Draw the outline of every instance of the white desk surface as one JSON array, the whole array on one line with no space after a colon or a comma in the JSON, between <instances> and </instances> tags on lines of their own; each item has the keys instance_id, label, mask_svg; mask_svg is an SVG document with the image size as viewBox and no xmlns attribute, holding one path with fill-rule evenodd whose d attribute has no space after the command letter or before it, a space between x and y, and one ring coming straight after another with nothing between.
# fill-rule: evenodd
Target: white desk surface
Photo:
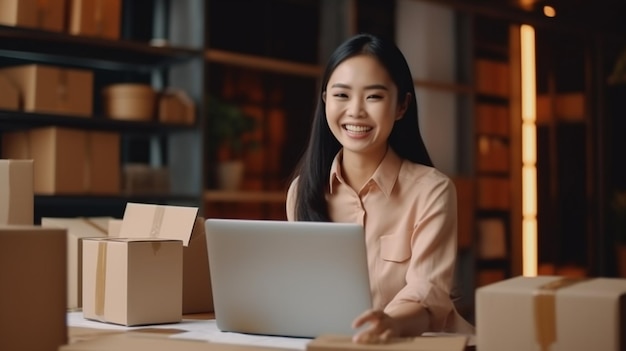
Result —
<instances>
[{"instance_id":1,"label":"white desk surface","mask_svg":"<svg viewBox=\"0 0 626 351\"><path fill-rule=\"evenodd\" d=\"M129 327L89 320L84 318L82 312L69 312L67 315L67 323L68 327L77 327L123 331L128 330L136 330L148 328L153 329L173 329L182 330L182 332L170 335L170 338L176 338L208 341L222 343L256 346L279 348L290 350L306 350L306 344L312 339L302 338L274 337L270 336L262 336L227 332L223 332L219 330L214 319L184 319L179 323L156 325Z\"/></svg>"}]
</instances>

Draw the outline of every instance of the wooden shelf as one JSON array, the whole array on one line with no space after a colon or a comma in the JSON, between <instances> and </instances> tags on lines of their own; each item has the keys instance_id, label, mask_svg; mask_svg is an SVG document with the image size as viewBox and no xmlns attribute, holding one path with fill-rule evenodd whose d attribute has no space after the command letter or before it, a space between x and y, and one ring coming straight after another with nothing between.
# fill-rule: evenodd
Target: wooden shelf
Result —
<instances>
[{"instance_id":1,"label":"wooden shelf","mask_svg":"<svg viewBox=\"0 0 626 351\"><path fill-rule=\"evenodd\" d=\"M243 67L279 73L319 78L322 72L322 67L318 65L308 64L259 56L238 53L214 49L205 50L205 59L210 62L223 64L227 65Z\"/></svg>"},{"instance_id":2,"label":"wooden shelf","mask_svg":"<svg viewBox=\"0 0 626 351\"><path fill-rule=\"evenodd\" d=\"M56 126L94 130L103 130L131 132L144 133L153 133L157 132L169 133L176 130L193 130L197 128L197 125L169 124L156 122L149 122L131 121L110 119L102 116L73 116L54 114L33 113L0 109L0 122L4 131L38 127Z\"/></svg>"},{"instance_id":3,"label":"wooden shelf","mask_svg":"<svg viewBox=\"0 0 626 351\"><path fill-rule=\"evenodd\" d=\"M209 202L221 202L244 203L284 203L286 200L286 192L278 191L263 192L261 191L234 191L212 190L206 190L204 193L204 201Z\"/></svg>"},{"instance_id":4,"label":"wooden shelf","mask_svg":"<svg viewBox=\"0 0 626 351\"><path fill-rule=\"evenodd\" d=\"M436 90L448 91L456 93L460 93L473 94L475 90L473 86L461 84L453 83L438 82L434 81L414 79L414 85L418 87Z\"/></svg>"},{"instance_id":5,"label":"wooden shelf","mask_svg":"<svg viewBox=\"0 0 626 351\"><path fill-rule=\"evenodd\" d=\"M95 37L79 36L41 30L6 26L0 25L0 41L3 45L0 49L0 56L57 65L66 65L113 70L128 69L150 70L188 61L194 58L201 57L202 50L184 47L164 46L153 46L148 43L125 40L112 40Z\"/></svg>"}]
</instances>

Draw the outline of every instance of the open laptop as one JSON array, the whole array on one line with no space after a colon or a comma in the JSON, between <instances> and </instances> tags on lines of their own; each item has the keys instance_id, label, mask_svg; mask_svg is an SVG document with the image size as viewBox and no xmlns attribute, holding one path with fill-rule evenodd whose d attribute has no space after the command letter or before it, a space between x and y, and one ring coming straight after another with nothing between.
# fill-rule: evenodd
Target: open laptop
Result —
<instances>
[{"instance_id":1,"label":"open laptop","mask_svg":"<svg viewBox=\"0 0 626 351\"><path fill-rule=\"evenodd\" d=\"M313 338L326 333L351 335L355 332L351 327L352 320L371 306L371 299L363 228L356 224L312 222L296 222L260 220L207 219L205 225L216 322L221 331L280 336Z\"/></svg>"}]
</instances>

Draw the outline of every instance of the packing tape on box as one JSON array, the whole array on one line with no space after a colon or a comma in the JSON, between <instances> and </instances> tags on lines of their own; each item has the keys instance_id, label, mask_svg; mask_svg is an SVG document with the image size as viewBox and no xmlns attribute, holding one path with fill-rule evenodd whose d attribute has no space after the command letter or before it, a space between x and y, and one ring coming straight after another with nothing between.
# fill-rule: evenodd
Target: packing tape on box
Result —
<instances>
[{"instance_id":1,"label":"packing tape on box","mask_svg":"<svg viewBox=\"0 0 626 351\"><path fill-rule=\"evenodd\" d=\"M105 240L98 243L97 263L96 268L95 302L95 314L103 320L104 316L105 308L106 278L107 244L108 244Z\"/></svg>"},{"instance_id":2,"label":"packing tape on box","mask_svg":"<svg viewBox=\"0 0 626 351\"><path fill-rule=\"evenodd\" d=\"M155 212L150 232L150 238L154 238L158 237L159 232L160 233L163 220L165 211L165 207L161 206L156 206L155 208Z\"/></svg>"},{"instance_id":3,"label":"packing tape on box","mask_svg":"<svg viewBox=\"0 0 626 351\"><path fill-rule=\"evenodd\" d=\"M93 221L88 218L81 218L85 223L99 232L104 234L107 235L108 235L108 231L103 228L102 228L99 226Z\"/></svg>"},{"instance_id":4,"label":"packing tape on box","mask_svg":"<svg viewBox=\"0 0 626 351\"><path fill-rule=\"evenodd\" d=\"M570 278L566 277L540 286L534 293L534 305L535 331L536 339L542 350L550 350L550 345L556 341L556 294L557 290L588 280L587 278Z\"/></svg>"}]
</instances>

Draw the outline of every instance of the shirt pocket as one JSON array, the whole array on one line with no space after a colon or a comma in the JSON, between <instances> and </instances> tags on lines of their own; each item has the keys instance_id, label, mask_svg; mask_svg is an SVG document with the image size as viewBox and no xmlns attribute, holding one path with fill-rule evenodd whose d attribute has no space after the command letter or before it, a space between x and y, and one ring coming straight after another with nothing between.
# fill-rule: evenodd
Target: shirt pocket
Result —
<instances>
[{"instance_id":1,"label":"shirt pocket","mask_svg":"<svg viewBox=\"0 0 626 351\"><path fill-rule=\"evenodd\" d=\"M380 237L380 257L385 261L396 262L398 263L403 262L409 259L411 254L411 249L409 240L406 235L398 234L391 234L385 235Z\"/></svg>"}]
</instances>

